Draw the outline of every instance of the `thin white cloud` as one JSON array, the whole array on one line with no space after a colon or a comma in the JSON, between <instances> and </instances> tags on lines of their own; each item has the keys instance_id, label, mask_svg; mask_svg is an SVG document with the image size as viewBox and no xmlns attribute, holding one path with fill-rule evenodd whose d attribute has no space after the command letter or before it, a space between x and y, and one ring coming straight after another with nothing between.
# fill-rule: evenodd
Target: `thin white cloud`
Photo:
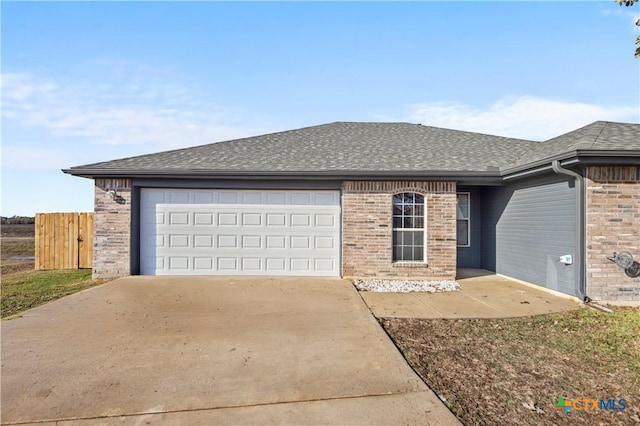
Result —
<instances>
[{"instance_id":1,"label":"thin white cloud","mask_svg":"<svg viewBox=\"0 0 640 426\"><path fill-rule=\"evenodd\" d=\"M640 14L636 8L630 8L622 6L612 9L604 9L602 12L604 16L620 17L624 19L630 26L631 31L635 33L640 33L640 27L636 24L640 18Z\"/></svg>"},{"instance_id":2,"label":"thin white cloud","mask_svg":"<svg viewBox=\"0 0 640 426\"><path fill-rule=\"evenodd\" d=\"M2 74L2 113L3 119L21 126L43 129L55 136L78 136L97 144L134 145L149 145L149 151L175 148L237 138L261 132L242 123L242 112L223 108L198 100L196 95L166 79L125 76L98 84L90 81L60 81L49 78L42 78L29 73L16 73L8 72Z\"/></svg>"},{"instance_id":3,"label":"thin white cloud","mask_svg":"<svg viewBox=\"0 0 640 426\"><path fill-rule=\"evenodd\" d=\"M420 122L421 124L531 140L545 140L573 130L598 120L633 122L638 122L639 116L638 106L607 106L585 103L541 98L530 96L504 98L485 108L477 107L458 102L434 102L411 105L408 113L402 121Z\"/></svg>"},{"instance_id":4,"label":"thin white cloud","mask_svg":"<svg viewBox=\"0 0 640 426\"><path fill-rule=\"evenodd\" d=\"M71 165L69 162L81 156L78 151L74 152L63 152L54 148L31 148L23 146L8 146L4 145L2 149L2 169L5 171L13 170L32 171L59 169L67 167Z\"/></svg>"}]
</instances>

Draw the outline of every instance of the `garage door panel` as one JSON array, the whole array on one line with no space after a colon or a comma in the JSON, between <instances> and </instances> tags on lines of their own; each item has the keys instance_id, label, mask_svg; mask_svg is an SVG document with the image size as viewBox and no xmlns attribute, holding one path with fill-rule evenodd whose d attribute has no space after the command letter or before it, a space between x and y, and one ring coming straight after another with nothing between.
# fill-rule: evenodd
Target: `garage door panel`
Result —
<instances>
[{"instance_id":1,"label":"garage door panel","mask_svg":"<svg viewBox=\"0 0 640 426\"><path fill-rule=\"evenodd\" d=\"M335 227L336 225L334 216L329 214L316 214L315 217L315 225L318 227Z\"/></svg>"},{"instance_id":2,"label":"garage door panel","mask_svg":"<svg viewBox=\"0 0 640 426\"><path fill-rule=\"evenodd\" d=\"M223 190L167 190L142 188L141 193L141 274L236 274L309 275L339 276L340 200L339 191L245 191ZM174 204L171 200L189 201Z\"/></svg>"},{"instance_id":3,"label":"garage door panel","mask_svg":"<svg viewBox=\"0 0 640 426\"><path fill-rule=\"evenodd\" d=\"M335 269L337 266L334 259L326 258L317 258L319 259L315 259L315 267L316 271L320 271L329 272Z\"/></svg>"},{"instance_id":4,"label":"garage door panel","mask_svg":"<svg viewBox=\"0 0 640 426\"><path fill-rule=\"evenodd\" d=\"M242 216L242 225L246 227L247 226L262 226L263 222L262 214L260 213L243 213Z\"/></svg>"},{"instance_id":5,"label":"garage door panel","mask_svg":"<svg viewBox=\"0 0 640 426\"><path fill-rule=\"evenodd\" d=\"M190 246L189 241L190 240L189 235L179 234L171 234L173 235L169 235L169 248L183 248L188 247Z\"/></svg>"},{"instance_id":6,"label":"garage door panel","mask_svg":"<svg viewBox=\"0 0 640 426\"><path fill-rule=\"evenodd\" d=\"M155 213L155 223L158 225L164 225L166 222L165 217L165 213Z\"/></svg>"},{"instance_id":7,"label":"garage door panel","mask_svg":"<svg viewBox=\"0 0 640 426\"><path fill-rule=\"evenodd\" d=\"M271 205L282 205L289 204L287 198L287 193L283 192L277 192L274 191L266 193L266 199L265 203Z\"/></svg>"},{"instance_id":8,"label":"garage door panel","mask_svg":"<svg viewBox=\"0 0 640 426\"><path fill-rule=\"evenodd\" d=\"M189 259L188 257L180 256L170 256L168 260L169 260L169 267L174 270L188 270L189 268Z\"/></svg>"},{"instance_id":9,"label":"garage door panel","mask_svg":"<svg viewBox=\"0 0 640 426\"><path fill-rule=\"evenodd\" d=\"M313 195L315 195L315 200L314 204L319 205L336 205L340 203L339 198L340 196L338 192L317 192Z\"/></svg>"},{"instance_id":10,"label":"garage door panel","mask_svg":"<svg viewBox=\"0 0 640 426\"><path fill-rule=\"evenodd\" d=\"M311 271L310 264L310 259L306 258L294 258L290 259L290 268L292 271L299 272L309 272Z\"/></svg>"},{"instance_id":11,"label":"garage door panel","mask_svg":"<svg viewBox=\"0 0 640 426\"><path fill-rule=\"evenodd\" d=\"M214 262L214 258L210 257L194 257L194 269L198 271L212 271L215 269L213 268Z\"/></svg>"},{"instance_id":12,"label":"garage door panel","mask_svg":"<svg viewBox=\"0 0 640 426\"><path fill-rule=\"evenodd\" d=\"M290 248L295 249L308 249L310 246L310 237L308 236L291 236L290 239Z\"/></svg>"},{"instance_id":13,"label":"garage door panel","mask_svg":"<svg viewBox=\"0 0 640 426\"><path fill-rule=\"evenodd\" d=\"M312 203L312 194L307 192L302 192L304 193L293 193L291 196L291 200L292 204L297 205L307 205L314 204L316 203Z\"/></svg>"},{"instance_id":14,"label":"garage door panel","mask_svg":"<svg viewBox=\"0 0 640 426\"><path fill-rule=\"evenodd\" d=\"M194 225L213 225L214 221L213 213L194 213L194 216L193 221Z\"/></svg>"},{"instance_id":15,"label":"garage door panel","mask_svg":"<svg viewBox=\"0 0 640 426\"><path fill-rule=\"evenodd\" d=\"M190 203L190 196L189 192L185 191L169 191L168 196L169 197L164 197L166 201L172 204L186 204Z\"/></svg>"},{"instance_id":16,"label":"garage door panel","mask_svg":"<svg viewBox=\"0 0 640 426\"><path fill-rule=\"evenodd\" d=\"M266 248L269 249L285 249L286 247L286 236L282 235L267 235L266 238Z\"/></svg>"},{"instance_id":17,"label":"garage door panel","mask_svg":"<svg viewBox=\"0 0 640 426\"><path fill-rule=\"evenodd\" d=\"M203 248L207 249L215 247L214 246L214 236L212 235L194 235L194 248Z\"/></svg>"},{"instance_id":18,"label":"garage door panel","mask_svg":"<svg viewBox=\"0 0 640 426\"><path fill-rule=\"evenodd\" d=\"M259 272L262 271L263 260L261 258L257 258L245 257L246 258L242 258L242 269L245 271L255 272Z\"/></svg>"},{"instance_id":19,"label":"garage door panel","mask_svg":"<svg viewBox=\"0 0 640 426\"><path fill-rule=\"evenodd\" d=\"M195 192L193 199L195 204L214 204L218 203L218 201L217 194L213 192L208 191L204 192L205 191L198 191L200 192Z\"/></svg>"},{"instance_id":20,"label":"garage door panel","mask_svg":"<svg viewBox=\"0 0 640 426\"><path fill-rule=\"evenodd\" d=\"M285 272L286 259L283 257L272 257L264 259L266 260L266 272Z\"/></svg>"}]
</instances>

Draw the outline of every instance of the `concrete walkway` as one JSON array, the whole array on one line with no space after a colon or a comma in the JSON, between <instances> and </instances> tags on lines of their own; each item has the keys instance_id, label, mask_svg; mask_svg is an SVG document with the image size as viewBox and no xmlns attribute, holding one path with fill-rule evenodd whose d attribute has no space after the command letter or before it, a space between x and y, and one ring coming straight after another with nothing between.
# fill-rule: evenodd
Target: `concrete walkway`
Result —
<instances>
[{"instance_id":1,"label":"concrete walkway","mask_svg":"<svg viewBox=\"0 0 640 426\"><path fill-rule=\"evenodd\" d=\"M350 282L338 279L199 277L128 277L70 296L29 311L21 317L2 322L2 356L1 423L88 424L394 424L449 425L460 424L410 368L378 324Z\"/></svg>"},{"instance_id":2,"label":"concrete walkway","mask_svg":"<svg viewBox=\"0 0 640 426\"><path fill-rule=\"evenodd\" d=\"M509 278L498 276L491 272L480 270L460 270L458 282L461 287L460 291L441 293L387 293L359 292L376 317L381 318L497 318L529 316L569 310L578 308L580 304L577 299L555 295Z\"/></svg>"}]
</instances>

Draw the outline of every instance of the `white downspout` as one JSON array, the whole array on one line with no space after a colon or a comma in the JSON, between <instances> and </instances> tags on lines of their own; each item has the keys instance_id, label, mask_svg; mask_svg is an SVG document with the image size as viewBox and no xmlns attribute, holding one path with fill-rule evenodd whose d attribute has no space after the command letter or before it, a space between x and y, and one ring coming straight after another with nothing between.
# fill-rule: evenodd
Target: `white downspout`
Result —
<instances>
[{"instance_id":1,"label":"white downspout","mask_svg":"<svg viewBox=\"0 0 640 426\"><path fill-rule=\"evenodd\" d=\"M553 160L551 165L554 172L560 175L564 175L574 178L577 192L576 201L576 262L577 268L575 280L575 288L577 296L586 303L592 300L586 295L586 248L585 244L586 226L585 198L584 177L576 172L563 168L560 164L558 160Z\"/></svg>"}]
</instances>

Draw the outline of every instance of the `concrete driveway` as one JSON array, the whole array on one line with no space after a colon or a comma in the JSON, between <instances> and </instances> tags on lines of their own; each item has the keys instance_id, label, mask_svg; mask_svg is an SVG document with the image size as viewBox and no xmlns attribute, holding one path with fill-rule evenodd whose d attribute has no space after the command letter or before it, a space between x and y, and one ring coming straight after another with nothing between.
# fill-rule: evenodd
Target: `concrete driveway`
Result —
<instances>
[{"instance_id":1,"label":"concrete driveway","mask_svg":"<svg viewBox=\"0 0 640 426\"><path fill-rule=\"evenodd\" d=\"M446 318L450 319L467 318L505 318L538 315L578 309L581 305L577 298L551 294L538 287L484 270L474 269L458 270L458 280L460 291L441 293L385 293L363 292L359 293L377 318Z\"/></svg>"},{"instance_id":2,"label":"concrete driveway","mask_svg":"<svg viewBox=\"0 0 640 426\"><path fill-rule=\"evenodd\" d=\"M2 360L1 419L2 423L55 422L59 424L206 424L459 424L454 417L412 371L375 320L351 284L341 279L201 277L126 277L28 311L22 317L2 322Z\"/></svg>"}]
</instances>

